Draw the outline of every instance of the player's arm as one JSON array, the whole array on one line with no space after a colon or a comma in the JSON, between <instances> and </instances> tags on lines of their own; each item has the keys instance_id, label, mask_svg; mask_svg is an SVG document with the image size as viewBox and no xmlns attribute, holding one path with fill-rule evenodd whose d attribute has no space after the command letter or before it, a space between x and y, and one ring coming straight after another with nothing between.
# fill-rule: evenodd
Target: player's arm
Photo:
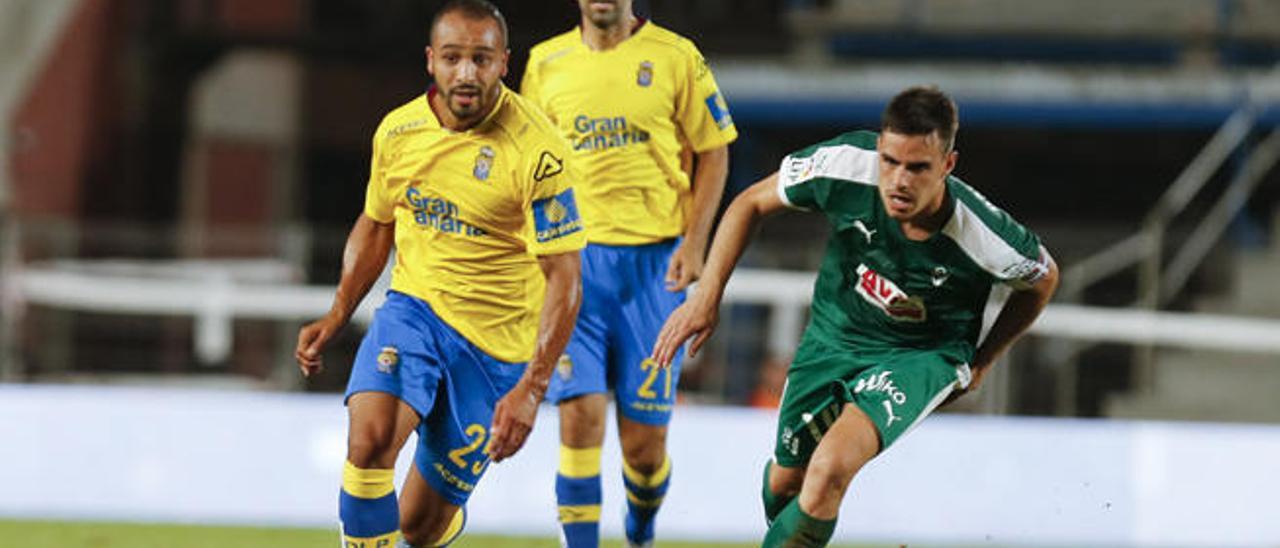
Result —
<instances>
[{"instance_id":1,"label":"player's arm","mask_svg":"<svg viewBox=\"0 0 1280 548\"><path fill-rule=\"evenodd\" d=\"M349 235L344 249L342 273L331 308L324 317L303 327L299 332L295 356L304 375L309 376L319 371L322 367L321 354L325 345L349 320L361 301L376 281L384 268L394 241L394 224L377 222L362 212L356 221Z\"/></svg>"},{"instance_id":2,"label":"player's arm","mask_svg":"<svg viewBox=\"0 0 1280 548\"><path fill-rule=\"evenodd\" d=\"M704 259L712 225L723 194L729 166L728 146L720 146L696 154L696 161L694 165L692 214L680 245L674 252L665 277L669 291L682 291L691 283L699 279L704 267Z\"/></svg>"},{"instance_id":3,"label":"player's arm","mask_svg":"<svg viewBox=\"0 0 1280 548\"><path fill-rule=\"evenodd\" d=\"M688 352L692 356L697 352L714 330L718 317L719 305L730 274L743 253L760 219L786 208L778 193L778 174L774 173L751 186L736 197L725 212L715 236L699 285L690 298L672 313L665 323L658 337L653 353L653 360L665 367L669 365L681 346L689 339L693 339Z\"/></svg>"},{"instance_id":4,"label":"player's arm","mask_svg":"<svg viewBox=\"0 0 1280 548\"><path fill-rule=\"evenodd\" d=\"M1041 252L1048 271L1033 284L1026 288L1016 290L1011 293L985 338L976 351L972 369L973 377L971 382L964 392L970 392L976 389L994 364L1033 323L1051 299L1057 287L1059 276L1056 263L1045 248L1041 247Z\"/></svg>"},{"instance_id":5,"label":"player's arm","mask_svg":"<svg viewBox=\"0 0 1280 548\"><path fill-rule=\"evenodd\" d=\"M579 251L539 256L538 262L546 280L546 289L533 358L515 387L504 396L495 407L490 444L487 448L488 453L497 463L513 455L520 449L533 427L538 404L544 397L552 373L568 342L574 326L581 300L580 264Z\"/></svg>"}]
</instances>

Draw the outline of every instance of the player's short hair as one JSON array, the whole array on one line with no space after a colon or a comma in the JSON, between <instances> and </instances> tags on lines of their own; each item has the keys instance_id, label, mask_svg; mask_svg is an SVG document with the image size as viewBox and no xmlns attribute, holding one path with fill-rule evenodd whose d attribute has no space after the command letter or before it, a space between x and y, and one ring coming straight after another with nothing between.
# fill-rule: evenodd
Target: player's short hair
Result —
<instances>
[{"instance_id":1,"label":"player's short hair","mask_svg":"<svg viewBox=\"0 0 1280 548\"><path fill-rule=\"evenodd\" d=\"M919 86L906 89L894 97L882 113L881 130L912 136L928 135L937 132L944 152L950 152L954 145L955 136L958 130L958 108L951 98L935 86Z\"/></svg>"},{"instance_id":2,"label":"player's short hair","mask_svg":"<svg viewBox=\"0 0 1280 548\"><path fill-rule=\"evenodd\" d=\"M429 31L429 40L434 41L434 34L439 22L445 15L456 12L469 19L477 20L482 19L493 19L499 27L503 48L508 46L508 28L505 18L497 7L487 0L449 0L433 17Z\"/></svg>"}]
</instances>

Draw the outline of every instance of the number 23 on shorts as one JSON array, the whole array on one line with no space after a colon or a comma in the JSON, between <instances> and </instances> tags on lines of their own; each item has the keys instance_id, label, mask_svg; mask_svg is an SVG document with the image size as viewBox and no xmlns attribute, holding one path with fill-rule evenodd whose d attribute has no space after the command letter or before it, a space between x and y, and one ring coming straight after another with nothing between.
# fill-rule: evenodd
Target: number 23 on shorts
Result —
<instances>
[{"instance_id":1,"label":"number 23 on shorts","mask_svg":"<svg viewBox=\"0 0 1280 548\"><path fill-rule=\"evenodd\" d=\"M449 451L448 457L453 464L464 471L468 468L467 456L473 453L483 445L487 437L487 430L483 425L473 423L466 428L465 433L468 438L473 438L469 444ZM472 474L479 476L484 470L490 460L487 456L487 445L485 451L478 454L479 459L471 463L471 470Z\"/></svg>"}]
</instances>

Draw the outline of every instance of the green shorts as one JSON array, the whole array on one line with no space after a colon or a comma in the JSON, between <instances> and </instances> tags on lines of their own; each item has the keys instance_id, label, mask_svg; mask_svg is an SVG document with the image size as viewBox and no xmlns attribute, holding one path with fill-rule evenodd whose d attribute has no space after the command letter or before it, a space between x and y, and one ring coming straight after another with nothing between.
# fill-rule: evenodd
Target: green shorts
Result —
<instances>
[{"instance_id":1,"label":"green shorts","mask_svg":"<svg viewBox=\"0 0 1280 548\"><path fill-rule=\"evenodd\" d=\"M775 450L775 460L780 466L795 467L806 465L822 437L838 417L846 403L854 403L872 420L879 433L881 451L888 447L937 407L953 390L967 387L972 377L968 364L954 352L908 349L900 349L860 352L841 350L810 340L802 342L789 371L780 411Z\"/></svg>"}]
</instances>

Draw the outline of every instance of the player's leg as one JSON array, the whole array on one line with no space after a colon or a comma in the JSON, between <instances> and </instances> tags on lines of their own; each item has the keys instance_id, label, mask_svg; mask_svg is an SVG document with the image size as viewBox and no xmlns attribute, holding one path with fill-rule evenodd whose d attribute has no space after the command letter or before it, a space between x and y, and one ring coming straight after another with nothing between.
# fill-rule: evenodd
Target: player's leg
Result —
<instances>
[{"instance_id":1,"label":"player's leg","mask_svg":"<svg viewBox=\"0 0 1280 548\"><path fill-rule=\"evenodd\" d=\"M618 409L619 434L623 452L623 478L627 493L626 539L631 546L643 546L653 542L655 530L655 520L671 482L672 462L667 452L666 435L676 400L682 357L679 353L669 368L663 368L648 358L665 319L684 301L684 294L666 290L664 278L671 255L678 242L673 240L656 244L619 249L619 267L614 276L624 281L626 287L619 292L620 307L615 311L610 333L610 344L614 352L610 363Z\"/></svg>"},{"instance_id":2,"label":"player's leg","mask_svg":"<svg viewBox=\"0 0 1280 548\"><path fill-rule=\"evenodd\" d=\"M623 456L623 476L627 497L628 512L625 521L625 532L629 543L634 546L652 542L654 535L654 519L665 498L671 479L671 462L666 449L667 426L650 424L634 421L620 414L618 418L620 440Z\"/></svg>"},{"instance_id":3,"label":"player's leg","mask_svg":"<svg viewBox=\"0 0 1280 548\"><path fill-rule=\"evenodd\" d=\"M558 405L560 424L560 457L556 480L556 495L563 542L565 546L595 548L599 543L599 520L602 491L600 472L601 447L603 443L607 407L606 360L608 355L606 319L615 305L611 255L605 246L589 245L582 252L583 300L572 337L552 377L546 399Z\"/></svg>"},{"instance_id":4,"label":"player's leg","mask_svg":"<svg viewBox=\"0 0 1280 548\"><path fill-rule=\"evenodd\" d=\"M804 478L806 467L802 466L789 467L778 464L775 460L771 459L765 463L762 485L762 500L767 523L771 524L787 505L799 494Z\"/></svg>"},{"instance_id":5,"label":"player's leg","mask_svg":"<svg viewBox=\"0 0 1280 548\"><path fill-rule=\"evenodd\" d=\"M464 506L453 504L428 484L416 466L411 469L404 485L400 515L402 526L403 542L398 548L407 548L445 546L459 537L465 525L466 519L466 511Z\"/></svg>"},{"instance_id":6,"label":"player's leg","mask_svg":"<svg viewBox=\"0 0 1280 548\"><path fill-rule=\"evenodd\" d=\"M381 392L362 392L352 396L348 402L349 422L347 457L344 467L339 511L345 546L361 547L390 546L399 527L399 517L394 482L394 467L397 455L411 431L418 425L419 417L413 409L393 395Z\"/></svg>"},{"instance_id":7,"label":"player's leg","mask_svg":"<svg viewBox=\"0 0 1280 548\"><path fill-rule=\"evenodd\" d=\"M425 352L422 342L420 306L411 298L393 291L377 313L357 353L347 390L347 404L349 416L348 445L339 502L339 510L344 546L364 547L391 546L399 528L399 515L394 483L394 465L398 454L409 434L420 422L421 410L429 408L434 392L434 383L440 373L424 360Z\"/></svg>"},{"instance_id":8,"label":"player's leg","mask_svg":"<svg viewBox=\"0 0 1280 548\"><path fill-rule=\"evenodd\" d=\"M772 525L765 541L765 546L823 546L830 537L839 508L850 481L866 462L889 447L936 408L956 388L965 386L969 381L969 368L944 353L897 351L880 357L866 356L881 363L865 368L855 367L853 375L842 375L828 384L830 397L811 412L801 414L801 422L818 443L809 461L799 497L785 508ZM840 407L839 418L830 422L831 411L836 406Z\"/></svg>"},{"instance_id":9,"label":"player's leg","mask_svg":"<svg viewBox=\"0 0 1280 548\"><path fill-rule=\"evenodd\" d=\"M849 483L862 466L877 454L880 445L878 431L869 417L853 404L845 404L840 416L824 434L809 462L799 496L788 504L773 522L763 542L763 546L814 547L825 546L834 531L838 510Z\"/></svg>"},{"instance_id":10,"label":"player's leg","mask_svg":"<svg viewBox=\"0 0 1280 548\"><path fill-rule=\"evenodd\" d=\"M823 434L838 418L840 406L831 389L832 379L854 374L861 366L846 352L836 352L821 344L805 340L798 349L788 372L779 412L773 457L765 464L761 492L766 523L771 525L782 511L800 493L809 461Z\"/></svg>"},{"instance_id":11,"label":"player's leg","mask_svg":"<svg viewBox=\"0 0 1280 548\"><path fill-rule=\"evenodd\" d=\"M601 449L605 432L605 418L607 411L607 397L602 393L590 393L559 402L561 448L556 481L556 495L563 540L566 547L594 547L599 545L599 522L602 497L601 474Z\"/></svg>"},{"instance_id":12,"label":"player's leg","mask_svg":"<svg viewBox=\"0 0 1280 548\"><path fill-rule=\"evenodd\" d=\"M478 485L490 462L485 450L490 442L490 428L496 403L514 387L526 369L526 364L501 362L487 355L437 317L429 334L441 364L441 375L433 405L418 427L418 440L413 467L400 500L400 515L405 547L445 546L461 535L466 519L465 504Z\"/></svg>"}]
</instances>

